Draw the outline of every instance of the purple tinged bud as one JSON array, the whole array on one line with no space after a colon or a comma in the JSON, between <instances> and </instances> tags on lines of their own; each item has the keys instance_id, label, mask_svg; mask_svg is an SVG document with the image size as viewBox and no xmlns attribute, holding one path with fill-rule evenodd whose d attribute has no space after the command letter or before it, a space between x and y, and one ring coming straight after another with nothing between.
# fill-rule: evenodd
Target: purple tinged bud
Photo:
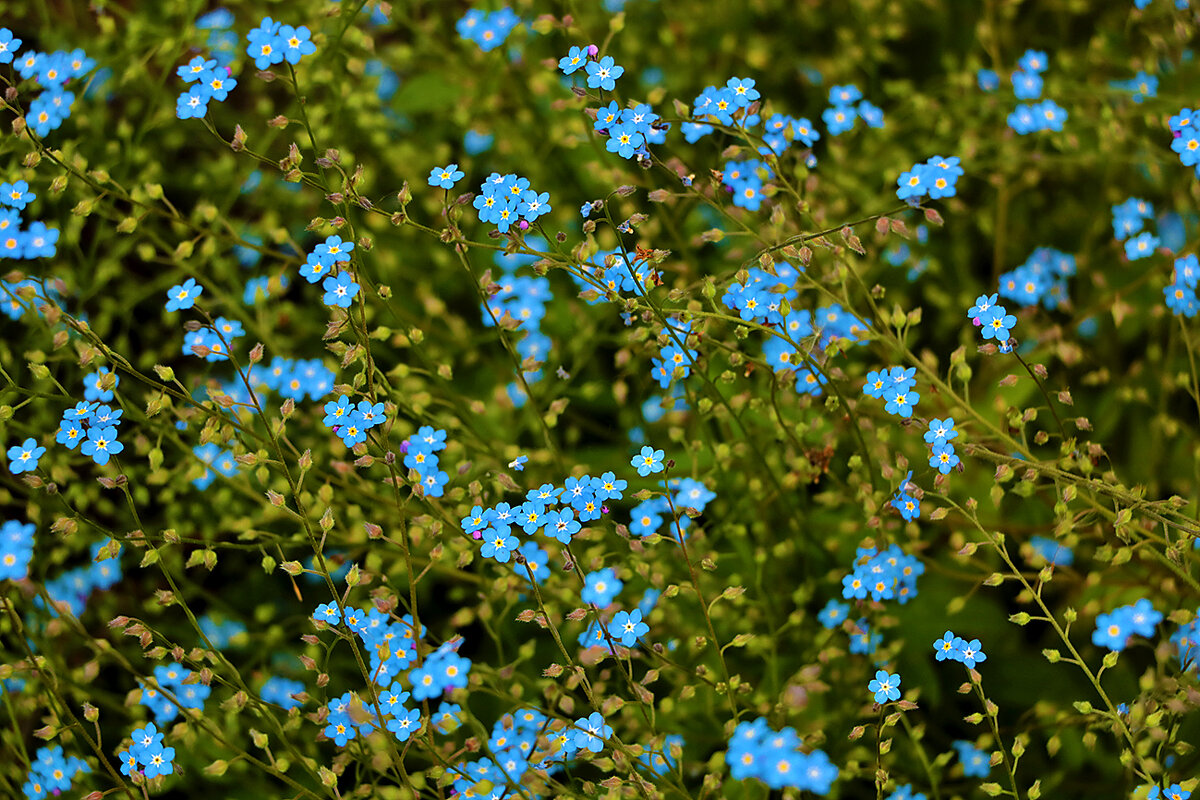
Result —
<instances>
[{"instance_id":1,"label":"purple tinged bud","mask_svg":"<svg viewBox=\"0 0 1200 800\"><path fill-rule=\"evenodd\" d=\"M599 51L597 46L593 44L589 44L587 49L587 53L590 58L594 58L598 56Z\"/></svg>"}]
</instances>

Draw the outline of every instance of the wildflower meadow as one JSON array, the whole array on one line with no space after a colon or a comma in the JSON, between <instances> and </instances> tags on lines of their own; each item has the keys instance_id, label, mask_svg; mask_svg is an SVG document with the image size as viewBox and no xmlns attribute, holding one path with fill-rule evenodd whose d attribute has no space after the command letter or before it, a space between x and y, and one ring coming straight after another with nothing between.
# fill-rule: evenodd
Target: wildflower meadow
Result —
<instances>
[{"instance_id":1,"label":"wildflower meadow","mask_svg":"<svg viewBox=\"0 0 1200 800\"><path fill-rule=\"evenodd\" d=\"M304 0L0 0L0 752L0 798L204 798L314 800L799 799L945 800L982 797L1188 800L1200 782L1200 101L1199 10L1187 0Z\"/></svg>"}]
</instances>

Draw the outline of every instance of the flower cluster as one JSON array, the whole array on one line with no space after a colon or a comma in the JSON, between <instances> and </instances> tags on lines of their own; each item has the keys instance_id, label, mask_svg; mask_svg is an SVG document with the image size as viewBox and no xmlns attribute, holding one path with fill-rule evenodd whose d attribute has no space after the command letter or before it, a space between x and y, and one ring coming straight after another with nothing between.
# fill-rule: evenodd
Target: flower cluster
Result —
<instances>
[{"instance_id":1,"label":"flower cluster","mask_svg":"<svg viewBox=\"0 0 1200 800\"><path fill-rule=\"evenodd\" d=\"M775 176L769 165L758 159L747 159L740 161L728 161L722 173L722 182L727 191L731 193L733 205L752 211L758 211L765 197L763 191L765 183Z\"/></svg>"},{"instance_id":2,"label":"flower cluster","mask_svg":"<svg viewBox=\"0 0 1200 800\"><path fill-rule=\"evenodd\" d=\"M544 276L517 275L515 270L533 263L537 258L522 253L507 254L497 252L494 260L503 272L496 282L488 287L488 295L481 307L481 319L485 327L518 325L523 334L516 342L516 350L523 363L531 359L539 368L521 370L525 385L543 380L544 372L539 366L548 358L553 342L541 329L541 323L553 298L550 281ZM506 391L514 406L522 408L528 399L522 381L514 380L507 385ZM538 249L546 247L546 241L538 236L528 236L525 243L528 247Z\"/></svg>"},{"instance_id":3,"label":"flower cluster","mask_svg":"<svg viewBox=\"0 0 1200 800\"><path fill-rule=\"evenodd\" d=\"M897 510L906 521L911 521L919 518L920 514L919 498L915 496L916 490L915 484L911 483L912 472L910 470L901 482L897 491L890 501L890 505Z\"/></svg>"},{"instance_id":4,"label":"flower cluster","mask_svg":"<svg viewBox=\"0 0 1200 800\"><path fill-rule=\"evenodd\" d=\"M211 693L210 686L191 680L196 674L177 663L156 666L154 672L155 686L148 685L142 690L141 704L153 713L157 723L162 724L170 722L178 716L179 708L190 709L203 709L205 702ZM169 698L164 692L170 693Z\"/></svg>"},{"instance_id":5,"label":"flower cluster","mask_svg":"<svg viewBox=\"0 0 1200 800\"><path fill-rule=\"evenodd\" d=\"M887 413L905 418L911 417L913 410L920 400L920 395L913 391L916 385L915 374L915 367L906 368L897 366L867 373L863 389L865 396L884 400Z\"/></svg>"},{"instance_id":6,"label":"flower cluster","mask_svg":"<svg viewBox=\"0 0 1200 800\"><path fill-rule=\"evenodd\" d=\"M1000 344L1001 352L1007 352L1012 348L1008 343L1011 329L1016 325L1016 316L1007 313L1006 307L998 304L998 294L977 296L974 304L967 312L967 316L975 326L980 328L984 339L994 339Z\"/></svg>"},{"instance_id":7,"label":"flower cluster","mask_svg":"<svg viewBox=\"0 0 1200 800\"><path fill-rule=\"evenodd\" d=\"M525 232L541 216L552 211L548 192L539 193L530 187L530 181L515 174L501 174L493 172L480 186L480 193L472 202L480 221L495 225L501 233L507 233L512 225Z\"/></svg>"},{"instance_id":8,"label":"flower cluster","mask_svg":"<svg viewBox=\"0 0 1200 800\"><path fill-rule=\"evenodd\" d=\"M908 262L913 253L909 243L901 241L891 247L884 253L884 257L889 264L894 267L899 267ZM906 273L906 279L911 282L921 276L928 268L930 261L928 257L922 257L909 267ZM917 244L922 245L929 244L929 230L926 225L922 224L915 227L914 236Z\"/></svg>"},{"instance_id":9,"label":"flower cluster","mask_svg":"<svg viewBox=\"0 0 1200 800\"><path fill-rule=\"evenodd\" d=\"M262 377L251 375L251 381L257 391L259 387L279 392L281 396L298 402L306 398L312 401L319 401L326 397L333 389L335 374L319 359L294 359L282 357L274 357ZM228 394L238 397L230 385L226 387Z\"/></svg>"},{"instance_id":10,"label":"flower cluster","mask_svg":"<svg viewBox=\"0 0 1200 800\"><path fill-rule=\"evenodd\" d=\"M187 84L193 84L177 98L176 115L179 119L202 118L207 114L209 100L223 102L237 85L238 81L233 77L231 68L203 56L195 56L189 63L179 67L175 73Z\"/></svg>"},{"instance_id":11,"label":"flower cluster","mask_svg":"<svg viewBox=\"0 0 1200 800\"><path fill-rule=\"evenodd\" d=\"M21 226L23 221L21 213L36 197L25 180L0 183L0 259L30 260L55 256L60 232L57 228L52 228L39 221L32 221L25 230ZM16 297L16 291L9 291L6 284L5 293Z\"/></svg>"},{"instance_id":12,"label":"flower cluster","mask_svg":"<svg viewBox=\"0 0 1200 800\"><path fill-rule=\"evenodd\" d=\"M1018 303L1022 308L1042 303L1048 310L1057 308L1068 299L1067 279L1076 273L1076 264L1074 256L1049 247L1037 247L1024 262L1014 270L1002 274L999 278L998 296Z\"/></svg>"},{"instance_id":13,"label":"flower cluster","mask_svg":"<svg viewBox=\"0 0 1200 800\"><path fill-rule=\"evenodd\" d=\"M757 778L774 790L789 787L824 795L828 793L839 772L822 749L806 753L801 750L802 743L794 728L785 727L778 731L771 729L766 718L760 717L751 722L743 721L738 724L729 740L725 760L734 779Z\"/></svg>"},{"instance_id":14,"label":"flower cluster","mask_svg":"<svg viewBox=\"0 0 1200 800\"><path fill-rule=\"evenodd\" d=\"M209 362L226 361L235 339L246 334L241 322L221 316L216 318L211 325L206 324L185 333L181 350L184 355L192 355L203 358Z\"/></svg>"},{"instance_id":15,"label":"flower cluster","mask_svg":"<svg viewBox=\"0 0 1200 800\"><path fill-rule=\"evenodd\" d=\"M928 429L924 435L925 442L930 445L931 451L929 465L937 469L943 474L948 474L952 469L960 464L960 458L956 455L953 445L950 441L958 436L958 432L954 426L953 418L940 419L934 418L928 424Z\"/></svg>"},{"instance_id":16,"label":"flower cluster","mask_svg":"<svg viewBox=\"0 0 1200 800\"><path fill-rule=\"evenodd\" d=\"M52 282L34 278L28 278L20 280L12 281L0 279L0 309L9 319L18 320L30 310L36 310L39 316L44 316L43 308L51 303L60 304L62 299ZM15 219L13 214L0 211L0 237L11 225L19 223L19 217ZM0 244L7 246L11 242L6 238L0 238ZM15 247L22 240L19 238L12 243Z\"/></svg>"},{"instance_id":17,"label":"flower cluster","mask_svg":"<svg viewBox=\"0 0 1200 800\"><path fill-rule=\"evenodd\" d=\"M65 411L56 434L56 442L72 450L78 445L83 454L91 457L96 464L106 465L111 457L123 451L124 446L117 438L123 410L111 408L96 401L102 399L111 400L113 395L110 389L104 392L93 392L92 397Z\"/></svg>"},{"instance_id":18,"label":"flower cluster","mask_svg":"<svg viewBox=\"0 0 1200 800\"><path fill-rule=\"evenodd\" d=\"M1182 165L1193 167L1196 176L1200 178L1200 119L1196 117L1196 112L1189 108L1182 108L1180 112L1169 119L1168 125L1173 137L1171 148L1178 156Z\"/></svg>"},{"instance_id":19,"label":"flower cluster","mask_svg":"<svg viewBox=\"0 0 1200 800\"><path fill-rule=\"evenodd\" d=\"M440 457L436 454L446 448L446 431L423 425L419 430L405 441L402 447L404 455L404 465L416 473L417 481L425 495L431 497L441 497L449 480L447 473L438 469ZM381 421L382 409L377 412Z\"/></svg>"},{"instance_id":20,"label":"flower cluster","mask_svg":"<svg viewBox=\"0 0 1200 800\"><path fill-rule=\"evenodd\" d=\"M70 789L76 775L91 773L91 769L83 759L75 756L65 756L60 745L48 745L38 749L30 763L30 770L28 778L22 788L26 798L40 798L58 795Z\"/></svg>"},{"instance_id":21,"label":"flower cluster","mask_svg":"<svg viewBox=\"0 0 1200 800\"><path fill-rule=\"evenodd\" d=\"M326 305L348 308L360 287L352 278L350 272L344 269L337 271L351 260L355 244L349 241L344 241L339 235L330 235L306 255L305 261L298 273L311 284L323 279L322 286L326 292L323 299Z\"/></svg>"},{"instance_id":22,"label":"flower cluster","mask_svg":"<svg viewBox=\"0 0 1200 800\"><path fill-rule=\"evenodd\" d=\"M1175 260L1173 270L1173 282L1163 289L1166 304L1174 314L1194 318L1200 309L1196 294L1197 282L1200 277L1200 263L1194 253Z\"/></svg>"},{"instance_id":23,"label":"flower cluster","mask_svg":"<svg viewBox=\"0 0 1200 800\"><path fill-rule=\"evenodd\" d=\"M858 547L851 572L842 578L843 599L865 599L869 592L873 601L896 600L903 605L917 595L916 579L925 572L925 566L915 556L904 554L898 545L894 544L882 552L874 547Z\"/></svg>"},{"instance_id":24,"label":"flower cluster","mask_svg":"<svg viewBox=\"0 0 1200 800\"><path fill-rule=\"evenodd\" d=\"M481 556L506 564L517 550L518 540L513 534L513 527L519 527L524 534L532 536L540 532L563 545L569 545L574 535L582 529L582 523L598 519L608 511L605 501L622 498L628 482L607 471L599 477L586 475L568 478L561 487L548 484L527 491L525 502L515 507L507 503L500 503L487 509L477 506L460 522L465 532L482 541ZM540 553L531 551L542 564ZM518 574L525 574L525 568L518 567ZM529 560L524 547L519 552ZM663 451L658 451L660 460Z\"/></svg>"},{"instance_id":25,"label":"flower cluster","mask_svg":"<svg viewBox=\"0 0 1200 800\"><path fill-rule=\"evenodd\" d=\"M327 402L324 406L323 424L332 429L349 449L365 441L369 430L386 422L385 407L381 401L373 403L369 400L361 400L356 406L348 396L343 395L336 400ZM432 456L432 460L436 465L436 456Z\"/></svg>"},{"instance_id":26,"label":"flower cluster","mask_svg":"<svg viewBox=\"0 0 1200 800\"><path fill-rule=\"evenodd\" d=\"M693 100L692 117L705 123L715 123L725 126L734 126L747 128L757 125L760 120L759 115L750 113L750 107L761 97L759 92L755 87L755 80L730 77L724 87L708 86Z\"/></svg>"},{"instance_id":27,"label":"flower cluster","mask_svg":"<svg viewBox=\"0 0 1200 800\"><path fill-rule=\"evenodd\" d=\"M285 61L291 66L297 65L303 56L314 53L316 48L308 28L303 26L297 27L282 24L266 16L257 28L251 30L247 35L246 55L253 59L257 70L268 70L271 66Z\"/></svg>"},{"instance_id":28,"label":"flower cluster","mask_svg":"<svg viewBox=\"0 0 1200 800\"><path fill-rule=\"evenodd\" d=\"M607 137L605 145L608 152L613 152L626 159L637 157L639 161L649 158L648 144L664 144L667 127L647 104L640 104L620 110L615 100L607 105L596 110L595 132Z\"/></svg>"},{"instance_id":29,"label":"flower cluster","mask_svg":"<svg viewBox=\"0 0 1200 800\"><path fill-rule=\"evenodd\" d=\"M1051 100L1047 99L1032 105L1020 102L1008 116L1007 125L1018 134L1023 135L1046 130L1061 131L1068 116L1066 111ZM1042 74L1048 67L1048 56L1042 51L1027 50L1017 64L1019 69L1012 74L1011 81L1015 97L1019 100L1035 100L1041 97L1043 84Z\"/></svg>"},{"instance_id":30,"label":"flower cluster","mask_svg":"<svg viewBox=\"0 0 1200 800\"><path fill-rule=\"evenodd\" d=\"M668 528L666 535L674 539L690 527L693 517L683 512L686 508L702 514L709 503L718 496L702 482L691 478L671 478L666 487L676 491L671 499L663 495L656 495L641 502L630 511L630 533L644 537L659 533L664 520L672 516L672 506L678 515L677 519L673 518Z\"/></svg>"},{"instance_id":31,"label":"flower cluster","mask_svg":"<svg viewBox=\"0 0 1200 800\"><path fill-rule=\"evenodd\" d=\"M608 596L600 599L608 600L602 612L607 620L593 619L586 630L577 637L577 643L582 648L600 647L611 653L615 645L634 647L649 631L649 626L644 620L654 608L660 595L657 590L647 588L636 608L630 611L613 609L612 604L624 584L616 578L614 570L601 570L592 578L593 590L598 588L595 584L604 583L603 589Z\"/></svg>"},{"instance_id":32,"label":"flower cluster","mask_svg":"<svg viewBox=\"0 0 1200 800\"><path fill-rule=\"evenodd\" d=\"M830 136L836 136L853 129L859 117L871 128L884 128L884 118L882 110L868 101L862 99L862 94L858 87L852 84L833 86L829 93L830 106L823 111L822 118Z\"/></svg>"},{"instance_id":33,"label":"flower cluster","mask_svg":"<svg viewBox=\"0 0 1200 800\"><path fill-rule=\"evenodd\" d=\"M343 624L359 637L365 650L370 654L370 675L375 685L388 687L416 660L416 639L411 615L406 615L398 621L391 621L388 615L376 609L358 609L347 606L343 608L332 602L317 607L311 617L316 621L334 626ZM423 685L422 692L429 690L433 685L432 681Z\"/></svg>"},{"instance_id":34,"label":"flower cluster","mask_svg":"<svg viewBox=\"0 0 1200 800\"><path fill-rule=\"evenodd\" d=\"M1155 609L1148 599L1143 598L1135 603L1119 607L1108 613L1100 613L1096 619L1096 628L1091 636L1093 644L1118 652L1123 651L1128 644L1131 636L1136 635L1148 638L1154 635L1156 626L1163 620L1163 614Z\"/></svg>"},{"instance_id":35,"label":"flower cluster","mask_svg":"<svg viewBox=\"0 0 1200 800\"><path fill-rule=\"evenodd\" d=\"M691 322L681 322L671 319L659 334L659 341L664 343L660 349L658 356L650 359L652 377L656 379L661 387L667 389L675 380L685 380L691 373L691 369L699 355L698 350L688 346L687 341L692 332Z\"/></svg>"},{"instance_id":36,"label":"flower cluster","mask_svg":"<svg viewBox=\"0 0 1200 800\"><path fill-rule=\"evenodd\" d=\"M614 301L623 296L642 297L660 281L658 273L643 260L634 258L631 265L624 252L617 250L600 250L580 266L581 275L571 274L581 291L581 297L590 305L596 305L610 299Z\"/></svg>"},{"instance_id":37,"label":"flower cluster","mask_svg":"<svg viewBox=\"0 0 1200 800\"><path fill-rule=\"evenodd\" d=\"M34 599L35 606L46 609L50 616L58 617L60 604L76 618L82 614L93 591L110 589L122 579L122 571L118 557L119 546L116 541L107 543L94 543L90 549L90 559L87 565L67 570L57 577L44 582L46 593L52 602L47 605L40 596ZM32 529L27 532L32 537Z\"/></svg>"},{"instance_id":38,"label":"flower cluster","mask_svg":"<svg viewBox=\"0 0 1200 800\"><path fill-rule=\"evenodd\" d=\"M456 23L456 31L462 39L477 44L483 52L489 52L503 44L512 31L521 24L521 19L507 6L489 13L479 9L470 9Z\"/></svg>"},{"instance_id":39,"label":"flower cluster","mask_svg":"<svg viewBox=\"0 0 1200 800\"><path fill-rule=\"evenodd\" d=\"M22 42L8 28L0 28L0 64L11 63L21 78L35 81L44 90L30 102L24 120L25 125L40 137L44 137L52 131L57 130L70 115L76 95L65 88L71 80L82 78L94 70L97 62L87 56L83 50L44 52L29 50L15 55Z\"/></svg>"},{"instance_id":40,"label":"flower cluster","mask_svg":"<svg viewBox=\"0 0 1200 800\"><path fill-rule=\"evenodd\" d=\"M897 197L913 205L917 204L921 198L927 196L931 199L938 199L955 196L957 179L964 174L957 157L944 158L940 156L933 156L923 164L915 164L909 171L902 173L898 179Z\"/></svg>"},{"instance_id":41,"label":"flower cluster","mask_svg":"<svg viewBox=\"0 0 1200 800\"><path fill-rule=\"evenodd\" d=\"M1118 241L1123 241L1142 230L1146 220L1153 219L1154 215L1154 208L1152 204L1143 199L1131 197L1122 203L1112 206L1112 221L1114 236Z\"/></svg>"},{"instance_id":42,"label":"flower cluster","mask_svg":"<svg viewBox=\"0 0 1200 800\"><path fill-rule=\"evenodd\" d=\"M977 663L981 663L987 659L979 639L966 640L957 636L951 631L946 631L942 637L933 643L936 660L941 661L950 660L962 663L970 669L974 669Z\"/></svg>"},{"instance_id":43,"label":"flower cluster","mask_svg":"<svg viewBox=\"0 0 1200 800\"><path fill-rule=\"evenodd\" d=\"M28 575L28 569L33 553L35 526L31 523L23 523L13 520L5 520L0 527L0 580L24 580Z\"/></svg>"},{"instance_id":44,"label":"flower cluster","mask_svg":"<svg viewBox=\"0 0 1200 800\"><path fill-rule=\"evenodd\" d=\"M121 772L129 777L136 772L140 772L149 779L172 774L174 770L175 749L163 745L163 733L159 732L153 723L148 723L145 727L134 730L131 736L132 746L121 754Z\"/></svg>"}]
</instances>

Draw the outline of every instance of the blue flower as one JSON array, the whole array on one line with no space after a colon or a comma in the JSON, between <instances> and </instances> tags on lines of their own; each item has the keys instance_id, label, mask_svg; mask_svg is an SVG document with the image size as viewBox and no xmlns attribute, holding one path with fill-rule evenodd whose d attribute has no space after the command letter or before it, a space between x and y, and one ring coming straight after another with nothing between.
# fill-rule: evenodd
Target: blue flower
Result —
<instances>
[{"instance_id":1,"label":"blue flower","mask_svg":"<svg viewBox=\"0 0 1200 800\"><path fill-rule=\"evenodd\" d=\"M217 60L207 59L203 56L195 56L188 64L178 67L176 72L177 76L187 83L191 83L200 81L202 76L207 72L217 67Z\"/></svg>"},{"instance_id":2,"label":"blue flower","mask_svg":"<svg viewBox=\"0 0 1200 800\"><path fill-rule=\"evenodd\" d=\"M350 273L344 271L335 276L326 277L322 283L325 293L323 300L326 305L347 308L351 305L353 299L358 293L361 287L351 278Z\"/></svg>"},{"instance_id":3,"label":"blue flower","mask_svg":"<svg viewBox=\"0 0 1200 800\"><path fill-rule=\"evenodd\" d=\"M177 99L176 115L180 119L201 118L207 114L207 104L212 95L206 85L202 84L197 85L183 92Z\"/></svg>"},{"instance_id":4,"label":"blue flower","mask_svg":"<svg viewBox=\"0 0 1200 800\"><path fill-rule=\"evenodd\" d=\"M509 534L507 529L492 527L483 532L483 545L480 552L485 558L492 558L501 563L507 563L511 557L511 553L518 548L518 541L516 537Z\"/></svg>"},{"instance_id":5,"label":"blue flower","mask_svg":"<svg viewBox=\"0 0 1200 800\"><path fill-rule=\"evenodd\" d=\"M839 602L834 599L830 599L822 610L818 615L818 619L821 625L827 629L832 629L837 627L848 618L848 613L850 609L849 604Z\"/></svg>"},{"instance_id":6,"label":"blue flower","mask_svg":"<svg viewBox=\"0 0 1200 800\"><path fill-rule=\"evenodd\" d=\"M622 157L627 159L632 157L636 150L644 144L644 137L632 125L618 124L609 129L609 137L606 143L606 149L610 152L616 152Z\"/></svg>"},{"instance_id":7,"label":"blue flower","mask_svg":"<svg viewBox=\"0 0 1200 800\"><path fill-rule=\"evenodd\" d=\"M945 443L958 436L958 432L955 428L955 423L953 418L946 417L944 420L935 418L930 420L928 424L928 429L924 436L924 440L931 445L936 446Z\"/></svg>"},{"instance_id":8,"label":"blue flower","mask_svg":"<svg viewBox=\"0 0 1200 800\"><path fill-rule=\"evenodd\" d=\"M1011 330L1016 324L1016 319L1014 315L1008 314L1003 306L995 305L979 317L981 324L981 331L984 339L994 339L998 342L1007 342Z\"/></svg>"},{"instance_id":9,"label":"blue flower","mask_svg":"<svg viewBox=\"0 0 1200 800\"><path fill-rule=\"evenodd\" d=\"M611 737L613 732L611 727L605 723L604 717L598 712L594 712L589 716L580 718L575 722L574 744L579 748L588 750L594 753L599 753L603 748L604 741Z\"/></svg>"},{"instance_id":10,"label":"blue flower","mask_svg":"<svg viewBox=\"0 0 1200 800\"><path fill-rule=\"evenodd\" d=\"M656 450L649 446L644 446L638 455L634 456L630 464L637 469L639 476L645 477L650 474L663 471L664 467L663 463L664 455L664 450Z\"/></svg>"},{"instance_id":11,"label":"blue flower","mask_svg":"<svg viewBox=\"0 0 1200 800\"><path fill-rule=\"evenodd\" d=\"M960 457L956 455L952 444L946 442L932 446L929 465L938 469L941 474L947 474L956 466L960 463Z\"/></svg>"},{"instance_id":12,"label":"blue flower","mask_svg":"<svg viewBox=\"0 0 1200 800\"><path fill-rule=\"evenodd\" d=\"M615 614L608 626L609 634L624 646L631 647L643 636L649 631L649 626L642 621L642 612L636 609L631 612L621 611Z\"/></svg>"},{"instance_id":13,"label":"blue flower","mask_svg":"<svg viewBox=\"0 0 1200 800\"><path fill-rule=\"evenodd\" d=\"M928 192L930 178L927 174L928 170L924 165L917 164L909 171L901 174L898 181L897 197L902 200L908 200L923 196Z\"/></svg>"},{"instance_id":14,"label":"blue flower","mask_svg":"<svg viewBox=\"0 0 1200 800\"><path fill-rule=\"evenodd\" d=\"M464 177L464 173L458 169L458 165L454 162L444 167L435 167L431 170L428 180L428 185L448 189L452 188L457 181Z\"/></svg>"},{"instance_id":15,"label":"blue flower","mask_svg":"<svg viewBox=\"0 0 1200 800\"><path fill-rule=\"evenodd\" d=\"M167 311L175 311L192 307L195 301L203 292L203 287L198 285L195 280L190 278L182 284L174 286L168 291L168 300L165 307Z\"/></svg>"},{"instance_id":16,"label":"blue flower","mask_svg":"<svg viewBox=\"0 0 1200 800\"><path fill-rule=\"evenodd\" d=\"M589 61L585 67L587 74L587 87L592 88L597 88L611 92L615 87L615 81L623 75L624 68L616 64L611 56L606 56L597 61Z\"/></svg>"},{"instance_id":17,"label":"blue flower","mask_svg":"<svg viewBox=\"0 0 1200 800\"><path fill-rule=\"evenodd\" d=\"M306 26L295 27L288 25L282 25L277 32L277 47L282 47L283 59L292 65L297 64L303 56L313 54L317 47L311 40L311 33Z\"/></svg>"},{"instance_id":18,"label":"blue flower","mask_svg":"<svg viewBox=\"0 0 1200 800\"><path fill-rule=\"evenodd\" d=\"M267 70L271 65L281 63L285 55L284 49L286 45L279 35L281 24L267 17L262 20L259 27L251 30L247 35L248 44L245 53L254 60L256 68L260 70Z\"/></svg>"},{"instance_id":19,"label":"blue flower","mask_svg":"<svg viewBox=\"0 0 1200 800\"><path fill-rule=\"evenodd\" d=\"M957 661L961 661L961 653L957 646L962 640L957 637L951 631L947 630L942 637L933 643L936 659L941 662L948 659Z\"/></svg>"},{"instance_id":20,"label":"blue flower","mask_svg":"<svg viewBox=\"0 0 1200 800\"><path fill-rule=\"evenodd\" d=\"M570 75L582 67L588 58L587 48L572 46L569 50L568 55L561 58L558 63L558 67L566 75Z\"/></svg>"},{"instance_id":21,"label":"blue flower","mask_svg":"<svg viewBox=\"0 0 1200 800\"><path fill-rule=\"evenodd\" d=\"M857 104L857 112L859 117L863 119L870 128L883 128L885 124L883 112L880 108L865 100Z\"/></svg>"},{"instance_id":22,"label":"blue flower","mask_svg":"<svg viewBox=\"0 0 1200 800\"><path fill-rule=\"evenodd\" d=\"M114 425L106 428L94 426L89 428L87 439L82 443L81 450L83 454L91 457L96 464L101 465L107 464L111 456L118 454L123 451L124 447L117 439L117 429Z\"/></svg>"},{"instance_id":23,"label":"blue flower","mask_svg":"<svg viewBox=\"0 0 1200 800\"><path fill-rule=\"evenodd\" d=\"M1178 131L1179 135L1174 139L1171 146L1172 150L1178 154L1181 162L1185 166L1195 166L1200 159L1200 129L1190 124Z\"/></svg>"},{"instance_id":24,"label":"blue flower","mask_svg":"<svg viewBox=\"0 0 1200 800\"><path fill-rule=\"evenodd\" d=\"M1012 74L1011 79L1015 98L1025 100L1040 98L1043 82L1039 73L1020 70Z\"/></svg>"},{"instance_id":25,"label":"blue flower","mask_svg":"<svg viewBox=\"0 0 1200 800\"><path fill-rule=\"evenodd\" d=\"M965 664L968 668L973 669L977 663L981 663L987 659L986 655L982 650L980 640L974 639L968 641L956 636L954 643L954 648L957 652L956 660L960 661Z\"/></svg>"},{"instance_id":26,"label":"blue flower","mask_svg":"<svg viewBox=\"0 0 1200 800\"><path fill-rule=\"evenodd\" d=\"M1046 71L1048 67L1048 58L1046 52L1027 49L1021 58L1018 63L1022 70L1039 73Z\"/></svg>"},{"instance_id":27,"label":"blue flower","mask_svg":"<svg viewBox=\"0 0 1200 800\"><path fill-rule=\"evenodd\" d=\"M221 102L227 99L229 92L237 86L237 80L231 76L226 68L221 67L203 74L200 80L200 84L207 89L210 97L216 101Z\"/></svg>"},{"instance_id":28,"label":"blue flower","mask_svg":"<svg viewBox=\"0 0 1200 800\"><path fill-rule=\"evenodd\" d=\"M982 751L963 741L957 741L953 743L957 751L964 770L964 777L986 778L990 771L989 757Z\"/></svg>"},{"instance_id":29,"label":"blue flower","mask_svg":"<svg viewBox=\"0 0 1200 800\"><path fill-rule=\"evenodd\" d=\"M832 136L836 136L853 128L857 117L857 113L853 106L836 106L823 110L822 119L826 125L828 133Z\"/></svg>"},{"instance_id":30,"label":"blue flower","mask_svg":"<svg viewBox=\"0 0 1200 800\"><path fill-rule=\"evenodd\" d=\"M11 183L7 182L0 183L0 204L20 210L25 208L28 203L36 199L36 195L29 191L28 183L22 179Z\"/></svg>"},{"instance_id":31,"label":"blue flower","mask_svg":"<svg viewBox=\"0 0 1200 800\"><path fill-rule=\"evenodd\" d=\"M589 573L585 577L585 585L580 595L582 601L603 608L609 606L625 585L617 576L614 568L606 568L601 570Z\"/></svg>"},{"instance_id":32,"label":"blue flower","mask_svg":"<svg viewBox=\"0 0 1200 800\"><path fill-rule=\"evenodd\" d=\"M885 409L887 413L906 418L911 417L914 407L920 402L920 394L906 390L894 389L884 395L886 402Z\"/></svg>"},{"instance_id":33,"label":"blue flower","mask_svg":"<svg viewBox=\"0 0 1200 800\"><path fill-rule=\"evenodd\" d=\"M84 378L84 396L87 401L93 401L111 402L114 397L113 389L120 384L119 376L113 374L113 388L105 388L104 379L111 371L107 368L101 368L96 372Z\"/></svg>"},{"instance_id":34,"label":"blue flower","mask_svg":"<svg viewBox=\"0 0 1200 800\"><path fill-rule=\"evenodd\" d=\"M522 193L516 209L517 214L529 222L534 222L541 216L550 212L552 208L549 202L549 192L544 192L540 194L533 189L529 189Z\"/></svg>"},{"instance_id":35,"label":"blue flower","mask_svg":"<svg viewBox=\"0 0 1200 800\"><path fill-rule=\"evenodd\" d=\"M18 474L36 469L39 460L45 452L45 447L39 447L34 438L28 438L20 445L13 445L7 452L10 470L14 474Z\"/></svg>"},{"instance_id":36,"label":"blue flower","mask_svg":"<svg viewBox=\"0 0 1200 800\"><path fill-rule=\"evenodd\" d=\"M902 678L898 675L894 675L884 670L878 670L875 674L875 678L869 682L868 689L873 692L875 701L880 704L900 699L899 686Z\"/></svg>"},{"instance_id":37,"label":"blue flower","mask_svg":"<svg viewBox=\"0 0 1200 800\"><path fill-rule=\"evenodd\" d=\"M1151 255L1160 243L1160 239L1149 232L1143 232L1137 236L1129 239L1125 243L1125 252L1127 257L1131 260L1137 260Z\"/></svg>"},{"instance_id":38,"label":"blue flower","mask_svg":"<svg viewBox=\"0 0 1200 800\"><path fill-rule=\"evenodd\" d=\"M23 40L14 38L12 32L6 28L0 28L0 64L12 63L15 55Z\"/></svg>"}]
</instances>

